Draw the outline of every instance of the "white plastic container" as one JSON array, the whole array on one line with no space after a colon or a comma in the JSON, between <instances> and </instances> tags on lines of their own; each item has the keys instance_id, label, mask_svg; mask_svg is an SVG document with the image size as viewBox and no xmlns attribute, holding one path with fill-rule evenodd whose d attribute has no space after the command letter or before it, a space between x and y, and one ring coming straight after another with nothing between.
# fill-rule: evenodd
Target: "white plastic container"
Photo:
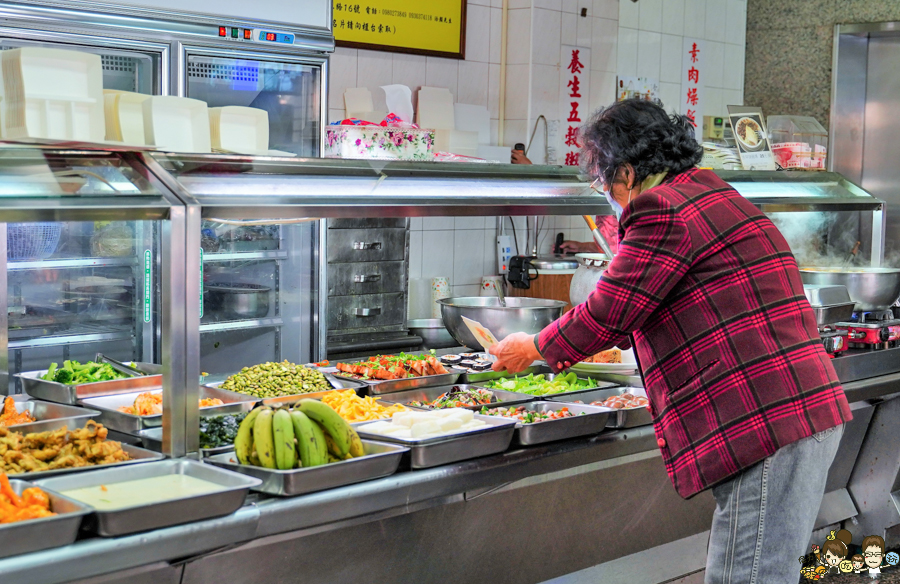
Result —
<instances>
[{"instance_id":1,"label":"white plastic container","mask_svg":"<svg viewBox=\"0 0 900 584\"><path fill-rule=\"evenodd\" d=\"M104 107L106 122L106 139L110 141L119 142L129 145L142 146L146 145L143 112L143 102L152 96L137 93L113 90L104 90Z\"/></svg>"},{"instance_id":2,"label":"white plastic container","mask_svg":"<svg viewBox=\"0 0 900 584\"><path fill-rule=\"evenodd\" d=\"M216 150L239 153L264 155L268 152L269 140L269 125L268 112L257 108L234 106L209 108L210 131L212 148Z\"/></svg>"},{"instance_id":3,"label":"white plastic container","mask_svg":"<svg viewBox=\"0 0 900 584\"><path fill-rule=\"evenodd\" d=\"M101 57L96 54L38 47L26 47L2 52L3 92L0 104L4 129L3 134L6 139L25 139L29 138L102 142L106 135L103 97Z\"/></svg>"},{"instance_id":4,"label":"white plastic container","mask_svg":"<svg viewBox=\"0 0 900 584\"><path fill-rule=\"evenodd\" d=\"M173 152L211 153L210 123L207 104L201 100L170 96L154 96L143 101L142 105L145 137L146 144L154 146L162 150Z\"/></svg>"}]
</instances>

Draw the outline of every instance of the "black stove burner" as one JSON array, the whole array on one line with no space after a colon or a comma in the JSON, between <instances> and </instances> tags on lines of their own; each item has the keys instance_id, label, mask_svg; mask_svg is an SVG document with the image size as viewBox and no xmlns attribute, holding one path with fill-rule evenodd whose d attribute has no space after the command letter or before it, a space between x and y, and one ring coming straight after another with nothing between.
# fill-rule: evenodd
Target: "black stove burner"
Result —
<instances>
[{"instance_id":1,"label":"black stove burner","mask_svg":"<svg viewBox=\"0 0 900 584\"><path fill-rule=\"evenodd\" d=\"M876 311L854 311L849 322L860 323L869 323L889 320L893 320L894 316L891 309Z\"/></svg>"}]
</instances>

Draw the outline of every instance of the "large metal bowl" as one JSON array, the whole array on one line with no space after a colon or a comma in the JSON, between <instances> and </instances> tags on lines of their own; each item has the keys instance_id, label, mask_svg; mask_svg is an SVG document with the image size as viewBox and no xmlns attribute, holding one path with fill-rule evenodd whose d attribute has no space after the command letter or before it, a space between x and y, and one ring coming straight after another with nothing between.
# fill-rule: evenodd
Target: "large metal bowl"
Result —
<instances>
[{"instance_id":1,"label":"large metal bowl","mask_svg":"<svg viewBox=\"0 0 900 584\"><path fill-rule=\"evenodd\" d=\"M481 323L486 327L500 340L515 332L537 333L561 316L567 303L557 300L517 297L506 297L506 307L501 306L497 297L457 297L440 299L442 317L444 324L455 340L464 346L476 349L482 347L462 320L463 316Z\"/></svg>"},{"instance_id":2,"label":"large metal bowl","mask_svg":"<svg viewBox=\"0 0 900 584\"><path fill-rule=\"evenodd\" d=\"M886 310L900 298L900 268L848 268L806 267L800 269L803 284L826 285L842 285L846 287L857 311L873 311Z\"/></svg>"},{"instance_id":3,"label":"large metal bowl","mask_svg":"<svg viewBox=\"0 0 900 584\"><path fill-rule=\"evenodd\" d=\"M412 319L408 321L408 327L411 333L422 337L423 341L422 349L434 349L447 348L457 346L457 343L445 326L442 319Z\"/></svg>"}]
</instances>

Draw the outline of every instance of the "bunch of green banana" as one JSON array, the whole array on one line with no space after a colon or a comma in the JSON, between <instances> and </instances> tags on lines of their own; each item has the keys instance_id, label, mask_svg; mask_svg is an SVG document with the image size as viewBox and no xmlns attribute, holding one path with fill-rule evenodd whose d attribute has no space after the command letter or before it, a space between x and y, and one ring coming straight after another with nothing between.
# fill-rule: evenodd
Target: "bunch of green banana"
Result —
<instances>
[{"instance_id":1,"label":"bunch of green banana","mask_svg":"<svg viewBox=\"0 0 900 584\"><path fill-rule=\"evenodd\" d=\"M363 445L357 433L333 408L317 400L303 399L296 403L292 410L281 408L274 410L268 407L257 408L250 412L240 425L235 441L235 453L240 463L272 469L285 470L301 467L311 467L365 455Z\"/></svg>"}]
</instances>

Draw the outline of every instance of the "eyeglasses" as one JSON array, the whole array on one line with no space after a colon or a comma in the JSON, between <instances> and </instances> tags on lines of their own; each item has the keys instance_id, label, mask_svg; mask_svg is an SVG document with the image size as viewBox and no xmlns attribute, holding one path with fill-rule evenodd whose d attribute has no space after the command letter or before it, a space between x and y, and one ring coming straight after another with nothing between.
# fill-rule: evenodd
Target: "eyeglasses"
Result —
<instances>
[{"instance_id":1,"label":"eyeglasses","mask_svg":"<svg viewBox=\"0 0 900 584\"><path fill-rule=\"evenodd\" d=\"M866 556L864 557L879 557L883 555L883 553L881 552L867 552L863 554Z\"/></svg>"},{"instance_id":2,"label":"eyeglasses","mask_svg":"<svg viewBox=\"0 0 900 584\"><path fill-rule=\"evenodd\" d=\"M598 177L590 184L589 188L598 194L604 195L606 191L604 182L602 177ZM597 187L599 182L599 188Z\"/></svg>"}]
</instances>

